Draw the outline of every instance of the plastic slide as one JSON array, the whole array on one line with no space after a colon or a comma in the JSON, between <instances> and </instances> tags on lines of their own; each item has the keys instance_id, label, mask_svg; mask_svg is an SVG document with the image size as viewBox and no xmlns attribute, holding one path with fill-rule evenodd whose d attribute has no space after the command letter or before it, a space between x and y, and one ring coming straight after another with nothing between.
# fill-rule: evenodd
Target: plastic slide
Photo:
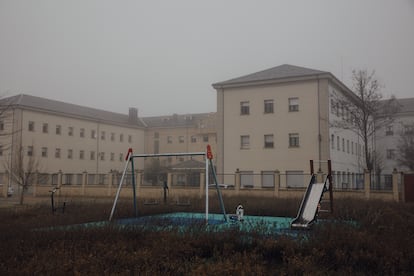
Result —
<instances>
[{"instance_id":1,"label":"plastic slide","mask_svg":"<svg viewBox=\"0 0 414 276\"><path fill-rule=\"evenodd\" d=\"M305 229L309 228L314 221L317 214L319 204L321 199L324 192L327 178L324 183L316 183L316 175L312 175L311 179L303 199L296 218L291 222L291 229Z\"/></svg>"}]
</instances>

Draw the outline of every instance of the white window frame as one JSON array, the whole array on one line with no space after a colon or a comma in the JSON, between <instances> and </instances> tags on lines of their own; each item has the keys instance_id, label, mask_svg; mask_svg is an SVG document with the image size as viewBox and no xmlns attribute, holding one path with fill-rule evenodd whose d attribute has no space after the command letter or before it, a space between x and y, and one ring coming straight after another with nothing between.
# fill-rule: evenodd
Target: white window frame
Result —
<instances>
[{"instance_id":1,"label":"white window frame","mask_svg":"<svg viewBox=\"0 0 414 276\"><path fill-rule=\"evenodd\" d=\"M241 102L240 103L240 115L249 115L250 113L250 105L249 101L243 101Z\"/></svg>"},{"instance_id":2,"label":"white window frame","mask_svg":"<svg viewBox=\"0 0 414 276\"><path fill-rule=\"evenodd\" d=\"M292 148L296 148L300 147L300 144L299 133L289 133L289 147Z\"/></svg>"},{"instance_id":3,"label":"white window frame","mask_svg":"<svg viewBox=\"0 0 414 276\"><path fill-rule=\"evenodd\" d=\"M241 135L240 138L240 148L243 149L249 149L250 147L250 136L248 135Z\"/></svg>"},{"instance_id":4,"label":"white window frame","mask_svg":"<svg viewBox=\"0 0 414 276\"><path fill-rule=\"evenodd\" d=\"M271 149L269 148L274 148L274 135L272 134L268 134L264 135L264 148Z\"/></svg>"},{"instance_id":5,"label":"white window frame","mask_svg":"<svg viewBox=\"0 0 414 276\"><path fill-rule=\"evenodd\" d=\"M289 112L298 112L299 110L299 98L297 97L293 97L288 99L289 105Z\"/></svg>"},{"instance_id":6,"label":"white window frame","mask_svg":"<svg viewBox=\"0 0 414 276\"><path fill-rule=\"evenodd\" d=\"M264 100L264 113L266 114L270 114L274 113L274 100L272 99L268 99Z\"/></svg>"}]
</instances>

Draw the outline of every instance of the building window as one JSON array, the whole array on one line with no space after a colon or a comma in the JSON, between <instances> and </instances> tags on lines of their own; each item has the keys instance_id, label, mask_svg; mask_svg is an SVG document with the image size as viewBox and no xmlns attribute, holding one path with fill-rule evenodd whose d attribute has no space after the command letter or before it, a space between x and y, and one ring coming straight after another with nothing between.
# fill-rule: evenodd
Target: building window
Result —
<instances>
[{"instance_id":1,"label":"building window","mask_svg":"<svg viewBox=\"0 0 414 276\"><path fill-rule=\"evenodd\" d=\"M386 158L390 160L394 160L395 158L395 150L393 149L387 149L386 152Z\"/></svg>"},{"instance_id":2,"label":"building window","mask_svg":"<svg viewBox=\"0 0 414 276\"><path fill-rule=\"evenodd\" d=\"M409 135L413 134L413 126L411 125L405 125L404 128L404 133L405 135Z\"/></svg>"},{"instance_id":3,"label":"building window","mask_svg":"<svg viewBox=\"0 0 414 276\"><path fill-rule=\"evenodd\" d=\"M72 159L73 157L73 150L72 149L68 149L68 153L67 157L68 159Z\"/></svg>"},{"instance_id":4,"label":"building window","mask_svg":"<svg viewBox=\"0 0 414 276\"><path fill-rule=\"evenodd\" d=\"M209 138L208 135L203 135L203 142L209 142Z\"/></svg>"},{"instance_id":5,"label":"building window","mask_svg":"<svg viewBox=\"0 0 414 276\"><path fill-rule=\"evenodd\" d=\"M286 171L286 184L288 188L293 188L306 187L307 183L305 185L305 179L304 172L302 171Z\"/></svg>"},{"instance_id":6,"label":"building window","mask_svg":"<svg viewBox=\"0 0 414 276\"><path fill-rule=\"evenodd\" d=\"M264 113L274 113L274 104L273 100L264 100Z\"/></svg>"},{"instance_id":7,"label":"building window","mask_svg":"<svg viewBox=\"0 0 414 276\"><path fill-rule=\"evenodd\" d=\"M80 150L79 154L79 158L80 160L84 160L85 155L84 150Z\"/></svg>"},{"instance_id":8,"label":"building window","mask_svg":"<svg viewBox=\"0 0 414 276\"><path fill-rule=\"evenodd\" d=\"M299 98L295 97L296 98L290 98L288 99L289 103L289 112L295 112L299 111Z\"/></svg>"},{"instance_id":9,"label":"building window","mask_svg":"<svg viewBox=\"0 0 414 276\"><path fill-rule=\"evenodd\" d=\"M33 121L29 121L28 124L28 131L34 132L35 130L35 123Z\"/></svg>"},{"instance_id":10,"label":"building window","mask_svg":"<svg viewBox=\"0 0 414 276\"><path fill-rule=\"evenodd\" d=\"M110 138L112 142L115 141L115 133L111 133L111 138Z\"/></svg>"},{"instance_id":11,"label":"building window","mask_svg":"<svg viewBox=\"0 0 414 276\"><path fill-rule=\"evenodd\" d=\"M269 135L264 135L264 147L267 148L273 148L274 146L274 138L273 134L267 134Z\"/></svg>"},{"instance_id":12,"label":"building window","mask_svg":"<svg viewBox=\"0 0 414 276\"><path fill-rule=\"evenodd\" d=\"M128 135L128 143L132 143L132 135Z\"/></svg>"},{"instance_id":13,"label":"building window","mask_svg":"<svg viewBox=\"0 0 414 276\"><path fill-rule=\"evenodd\" d=\"M80 130L80 137L83 138L85 137L85 130L86 129L82 128Z\"/></svg>"},{"instance_id":14,"label":"building window","mask_svg":"<svg viewBox=\"0 0 414 276\"><path fill-rule=\"evenodd\" d=\"M342 138L342 151L345 152L345 140L346 139Z\"/></svg>"},{"instance_id":15,"label":"building window","mask_svg":"<svg viewBox=\"0 0 414 276\"><path fill-rule=\"evenodd\" d=\"M290 133L289 136L289 147L299 147L299 134L297 133Z\"/></svg>"},{"instance_id":16,"label":"building window","mask_svg":"<svg viewBox=\"0 0 414 276\"><path fill-rule=\"evenodd\" d=\"M124 160L123 155L123 153L120 153L119 156L119 161L122 161L120 162L124 161L123 158Z\"/></svg>"},{"instance_id":17,"label":"building window","mask_svg":"<svg viewBox=\"0 0 414 276\"><path fill-rule=\"evenodd\" d=\"M173 140L172 137L173 136L167 136L167 143L170 144L171 144Z\"/></svg>"},{"instance_id":18,"label":"building window","mask_svg":"<svg viewBox=\"0 0 414 276\"><path fill-rule=\"evenodd\" d=\"M330 106L331 114L335 114L336 113L335 108L335 103L333 99L331 99L330 102Z\"/></svg>"},{"instance_id":19,"label":"building window","mask_svg":"<svg viewBox=\"0 0 414 276\"><path fill-rule=\"evenodd\" d=\"M345 108L345 120L348 122L350 122L349 110L346 106Z\"/></svg>"},{"instance_id":20,"label":"building window","mask_svg":"<svg viewBox=\"0 0 414 276\"><path fill-rule=\"evenodd\" d=\"M106 139L106 135L105 131L101 131L101 140L105 140Z\"/></svg>"},{"instance_id":21,"label":"building window","mask_svg":"<svg viewBox=\"0 0 414 276\"><path fill-rule=\"evenodd\" d=\"M48 124L47 123L43 123L42 128L42 132L44 133L48 133Z\"/></svg>"},{"instance_id":22,"label":"building window","mask_svg":"<svg viewBox=\"0 0 414 276\"><path fill-rule=\"evenodd\" d=\"M61 126L60 125L56 125L56 135L61 135Z\"/></svg>"},{"instance_id":23,"label":"building window","mask_svg":"<svg viewBox=\"0 0 414 276\"><path fill-rule=\"evenodd\" d=\"M388 189L392 190L392 175L384 175L384 185L386 189Z\"/></svg>"},{"instance_id":24,"label":"building window","mask_svg":"<svg viewBox=\"0 0 414 276\"><path fill-rule=\"evenodd\" d=\"M332 133L331 138L331 149L334 149L335 147L335 137Z\"/></svg>"},{"instance_id":25,"label":"building window","mask_svg":"<svg viewBox=\"0 0 414 276\"><path fill-rule=\"evenodd\" d=\"M91 137L92 139L96 139L96 130L91 130Z\"/></svg>"},{"instance_id":26,"label":"building window","mask_svg":"<svg viewBox=\"0 0 414 276\"><path fill-rule=\"evenodd\" d=\"M393 134L393 126L392 125L390 126L386 126L386 130L385 135L388 136L392 136Z\"/></svg>"},{"instance_id":27,"label":"building window","mask_svg":"<svg viewBox=\"0 0 414 276\"><path fill-rule=\"evenodd\" d=\"M262 183L262 187L266 188L270 188L274 187L274 184L275 176L273 171L262 171L261 176Z\"/></svg>"},{"instance_id":28,"label":"building window","mask_svg":"<svg viewBox=\"0 0 414 276\"><path fill-rule=\"evenodd\" d=\"M197 141L196 136L191 136L191 143L196 143Z\"/></svg>"},{"instance_id":29,"label":"building window","mask_svg":"<svg viewBox=\"0 0 414 276\"><path fill-rule=\"evenodd\" d=\"M48 155L48 148L46 147L42 147L41 150L41 156L43 157L47 157Z\"/></svg>"},{"instance_id":30,"label":"building window","mask_svg":"<svg viewBox=\"0 0 414 276\"><path fill-rule=\"evenodd\" d=\"M0 145L0 156L3 156L3 145Z\"/></svg>"},{"instance_id":31,"label":"building window","mask_svg":"<svg viewBox=\"0 0 414 276\"><path fill-rule=\"evenodd\" d=\"M184 136L179 136L179 143L184 143Z\"/></svg>"},{"instance_id":32,"label":"building window","mask_svg":"<svg viewBox=\"0 0 414 276\"><path fill-rule=\"evenodd\" d=\"M55 151L55 158L60 158L61 156L61 149L60 148L56 148Z\"/></svg>"},{"instance_id":33,"label":"building window","mask_svg":"<svg viewBox=\"0 0 414 276\"><path fill-rule=\"evenodd\" d=\"M95 153L96 152L92 151L90 153L90 160L95 160Z\"/></svg>"},{"instance_id":34,"label":"building window","mask_svg":"<svg viewBox=\"0 0 414 276\"><path fill-rule=\"evenodd\" d=\"M350 144L348 139L347 142L347 153L350 153Z\"/></svg>"},{"instance_id":35,"label":"building window","mask_svg":"<svg viewBox=\"0 0 414 276\"><path fill-rule=\"evenodd\" d=\"M154 153L157 154L159 153L159 140L154 140Z\"/></svg>"},{"instance_id":36,"label":"building window","mask_svg":"<svg viewBox=\"0 0 414 276\"><path fill-rule=\"evenodd\" d=\"M74 175L72 174L66 174L63 179L63 184L68 185L72 185L74 182Z\"/></svg>"},{"instance_id":37,"label":"building window","mask_svg":"<svg viewBox=\"0 0 414 276\"><path fill-rule=\"evenodd\" d=\"M33 146L28 146L27 151L27 156L33 156Z\"/></svg>"},{"instance_id":38,"label":"building window","mask_svg":"<svg viewBox=\"0 0 414 276\"><path fill-rule=\"evenodd\" d=\"M122 134L120 134L120 142L123 142L124 140L124 135Z\"/></svg>"},{"instance_id":39,"label":"building window","mask_svg":"<svg viewBox=\"0 0 414 276\"><path fill-rule=\"evenodd\" d=\"M354 143L352 140L351 145L351 153L353 156L354 152Z\"/></svg>"},{"instance_id":40,"label":"building window","mask_svg":"<svg viewBox=\"0 0 414 276\"><path fill-rule=\"evenodd\" d=\"M73 127L69 127L68 130L68 136L73 136L74 130L74 128Z\"/></svg>"},{"instance_id":41,"label":"building window","mask_svg":"<svg viewBox=\"0 0 414 276\"><path fill-rule=\"evenodd\" d=\"M254 175L253 171L240 171L240 183L241 187L246 188L253 188L254 186Z\"/></svg>"},{"instance_id":42,"label":"building window","mask_svg":"<svg viewBox=\"0 0 414 276\"><path fill-rule=\"evenodd\" d=\"M101 162L102 161L106 160L105 159L105 153L104 152L100 152L99 154Z\"/></svg>"},{"instance_id":43,"label":"building window","mask_svg":"<svg viewBox=\"0 0 414 276\"><path fill-rule=\"evenodd\" d=\"M242 101L244 102L240 102L240 114L243 115L249 115L249 101Z\"/></svg>"},{"instance_id":44,"label":"building window","mask_svg":"<svg viewBox=\"0 0 414 276\"><path fill-rule=\"evenodd\" d=\"M3 131L4 129L4 121L0 121L0 131Z\"/></svg>"},{"instance_id":45,"label":"building window","mask_svg":"<svg viewBox=\"0 0 414 276\"><path fill-rule=\"evenodd\" d=\"M244 135L240 136L241 138L241 144L240 148L243 149L249 149L250 145L250 139L249 135Z\"/></svg>"},{"instance_id":46,"label":"building window","mask_svg":"<svg viewBox=\"0 0 414 276\"><path fill-rule=\"evenodd\" d=\"M113 152L110 154L110 161L114 161L115 155Z\"/></svg>"},{"instance_id":47,"label":"building window","mask_svg":"<svg viewBox=\"0 0 414 276\"><path fill-rule=\"evenodd\" d=\"M337 150L340 151L340 138L341 137L337 136Z\"/></svg>"}]
</instances>

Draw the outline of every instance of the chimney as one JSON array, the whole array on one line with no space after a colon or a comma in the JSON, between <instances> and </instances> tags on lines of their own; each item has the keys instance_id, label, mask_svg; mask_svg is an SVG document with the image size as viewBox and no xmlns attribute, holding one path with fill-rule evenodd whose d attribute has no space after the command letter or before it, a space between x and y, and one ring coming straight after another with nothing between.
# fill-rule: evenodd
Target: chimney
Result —
<instances>
[{"instance_id":1,"label":"chimney","mask_svg":"<svg viewBox=\"0 0 414 276\"><path fill-rule=\"evenodd\" d=\"M132 124L137 124L138 122L138 109L136 108L130 107L129 109L129 113L128 122Z\"/></svg>"}]
</instances>

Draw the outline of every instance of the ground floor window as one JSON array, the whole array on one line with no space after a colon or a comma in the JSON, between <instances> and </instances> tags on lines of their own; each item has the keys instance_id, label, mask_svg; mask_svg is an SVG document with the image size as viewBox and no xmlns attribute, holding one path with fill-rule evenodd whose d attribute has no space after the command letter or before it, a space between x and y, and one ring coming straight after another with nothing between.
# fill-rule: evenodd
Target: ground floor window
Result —
<instances>
[{"instance_id":1,"label":"ground floor window","mask_svg":"<svg viewBox=\"0 0 414 276\"><path fill-rule=\"evenodd\" d=\"M274 187L274 183L275 177L274 177L275 175L273 171L262 171L261 177L262 181L262 187L267 188L269 188Z\"/></svg>"},{"instance_id":2,"label":"ground floor window","mask_svg":"<svg viewBox=\"0 0 414 276\"><path fill-rule=\"evenodd\" d=\"M306 187L305 183L304 182L304 175L303 171L286 171L286 184L288 188L293 188Z\"/></svg>"},{"instance_id":3,"label":"ground floor window","mask_svg":"<svg viewBox=\"0 0 414 276\"><path fill-rule=\"evenodd\" d=\"M254 187L254 182L253 171L241 171L240 174L240 183L241 187L247 188L251 188Z\"/></svg>"}]
</instances>

